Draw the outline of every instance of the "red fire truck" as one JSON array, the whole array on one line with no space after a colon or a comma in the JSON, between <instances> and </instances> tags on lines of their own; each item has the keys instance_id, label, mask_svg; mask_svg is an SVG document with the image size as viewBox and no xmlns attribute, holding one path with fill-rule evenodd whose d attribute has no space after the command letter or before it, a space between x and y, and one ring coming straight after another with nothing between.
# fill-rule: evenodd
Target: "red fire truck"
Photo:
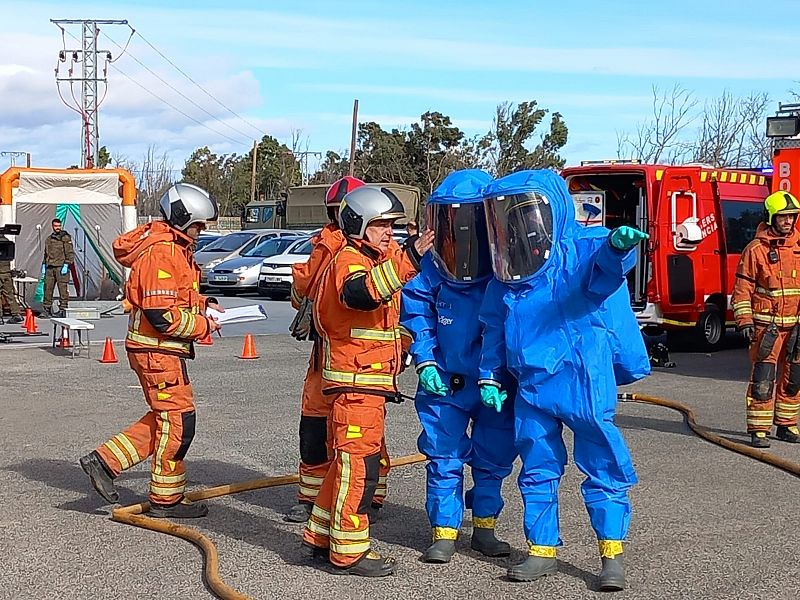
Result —
<instances>
[{"instance_id":1,"label":"red fire truck","mask_svg":"<svg viewBox=\"0 0 800 600\"><path fill-rule=\"evenodd\" d=\"M738 260L744 247L753 239L757 225L763 219L763 201L770 191L770 176L762 172L722 169L699 165L668 166L618 160L614 161L583 161L581 166L565 168L562 172L574 200L578 220L587 226L603 225L609 228L631 225L649 233L649 239L642 246L637 265L628 277L632 304L645 333L654 334L664 331L671 337L677 334L693 334L704 349L715 349L722 344L726 326L734 325L730 301Z\"/></svg>"}]
</instances>

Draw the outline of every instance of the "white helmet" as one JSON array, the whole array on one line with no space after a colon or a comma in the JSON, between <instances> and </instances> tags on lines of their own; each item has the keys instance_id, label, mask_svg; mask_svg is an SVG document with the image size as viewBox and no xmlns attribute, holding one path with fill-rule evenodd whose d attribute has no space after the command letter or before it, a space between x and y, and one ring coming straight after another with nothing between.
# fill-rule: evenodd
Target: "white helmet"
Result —
<instances>
[{"instance_id":1,"label":"white helmet","mask_svg":"<svg viewBox=\"0 0 800 600\"><path fill-rule=\"evenodd\" d=\"M367 185L355 189L346 194L341 202L339 214L339 224L342 231L345 235L353 239L364 239L365 231L370 222L378 220L397 220L405 217L405 211L403 205L397 196L389 188Z\"/></svg>"},{"instance_id":2,"label":"white helmet","mask_svg":"<svg viewBox=\"0 0 800 600\"><path fill-rule=\"evenodd\" d=\"M170 225L183 232L193 223L218 220L218 209L217 202L203 189L195 185L184 183L178 183L171 186L160 199L160 212Z\"/></svg>"}]
</instances>

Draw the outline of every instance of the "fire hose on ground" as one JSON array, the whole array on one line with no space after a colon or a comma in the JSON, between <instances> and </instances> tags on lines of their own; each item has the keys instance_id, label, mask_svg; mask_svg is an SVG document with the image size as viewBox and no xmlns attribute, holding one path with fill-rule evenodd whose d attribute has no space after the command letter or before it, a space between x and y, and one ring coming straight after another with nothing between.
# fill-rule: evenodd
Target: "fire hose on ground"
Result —
<instances>
[{"instance_id":1,"label":"fire hose on ground","mask_svg":"<svg viewBox=\"0 0 800 600\"><path fill-rule=\"evenodd\" d=\"M112 512L112 520L182 538L196 545L204 555L204 579L210 591L222 600L249 600L249 597L232 588L222 581L219 575L219 560L217 550L211 540L195 529L143 515L149 508L148 502L116 508ZM773 466L800 477L800 464L715 434L708 428L697 424L691 408L679 402L637 393L622 393L617 395L621 402L635 402L665 407L681 412L688 427L698 436L714 444ZM298 474L263 478L223 485L187 493L187 498L192 501L204 500L249 491L298 483ZM423 454L412 454L392 460L392 468L414 464L427 460Z\"/></svg>"}]
</instances>

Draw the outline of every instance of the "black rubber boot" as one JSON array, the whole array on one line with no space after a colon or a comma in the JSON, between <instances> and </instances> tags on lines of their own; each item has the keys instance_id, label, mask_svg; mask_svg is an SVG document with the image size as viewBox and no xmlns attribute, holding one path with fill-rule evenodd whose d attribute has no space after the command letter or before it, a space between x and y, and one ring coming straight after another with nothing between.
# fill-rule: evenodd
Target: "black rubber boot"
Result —
<instances>
[{"instance_id":1,"label":"black rubber boot","mask_svg":"<svg viewBox=\"0 0 800 600\"><path fill-rule=\"evenodd\" d=\"M509 556L511 552L511 548L508 543L498 540L495 535L495 530L492 528L474 527L471 542L471 548L489 557L502 557Z\"/></svg>"},{"instance_id":2,"label":"black rubber boot","mask_svg":"<svg viewBox=\"0 0 800 600\"><path fill-rule=\"evenodd\" d=\"M185 499L173 505L161 505L151 503L151 506L146 515L155 518L201 518L207 516L208 512L208 507L206 503L202 502L192 503Z\"/></svg>"},{"instance_id":3,"label":"black rubber boot","mask_svg":"<svg viewBox=\"0 0 800 600\"><path fill-rule=\"evenodd\" d=\"M367 512L367 514L371 523L375 523L381 519L381 511L384 505L381 503L372 502Z\"/></svg>"},{"instance_id":4,"label":"black rubber boot","mask_svg":"<svg viewBox=\"0 0 800 600\"><path fill-rule=\"evenodd\" d=\"M765 432L752 432L751 435L751 446L757 448L770 448L770 443Z\"/></svg>"},{"instance_id":5,"label":"black rubber boot","mask_svg":"<svg viewBox=\"0 0 800 600\"><path fill-rule=\"evenodd\" d=\"M432 545L428 547L422 556L423 562L437 564L442 564L449 563L455 553L455 540L450 540L442 539L434 541Z\"/></svg>"},{"instance_id":6,"label":"black rubber boot","mask_svg":"<svg viewBox=\"0 0 800 600\"><path fill-rule=\"evenodd\" d=\"M306 556L314 562L329 562L329 555L330 551L329 548L324 548L313 546L303 542L303 548Z\"/></svg>"},{"instance_id":7,"label":"black rubber boot","mask_svg":"<svg viewBox=\"0 0 800 600\"><path fill-rule=\"evenodd\" d=\"M533 581L542 577L555 574L557 571L557 562L555 558L547 558L535 556L529 556L524 562L513 566L508 569L507 575L510 580L520 582L526 582Z\"/></svg>"},{"instance_id":8,"label":"black rubber boot","mask_svg":"<svg viewBox=\"0 0 800 600\"><path fill-rule=\"evenodd\" d=\"M335 569L335 573L346 575L353 575L365 577L383 577L395 574L396 560L391 557L384 557L371 550L363 555L357 562L349 567Z\"/></svg>"},{"instance_id":9,"label":"black rubber boot","mask_svg":"<svg viewBox=\"0 0 800 600\"><path fill-rule=\"evenodd\" d=\"M83 470L89 477L93 487L100 496L109 503L116 503L119 499L118 493L115 488L113 481L114 477L106 466L99 454L95 450L93 452L80 458L79 463Z\"/></svg>"},{"instance_id":10,"label":"black rubber boot","mask_svg":"<svg viewBox=\"0 0 800 600\"><path fill-rule=\"evenodd\" d=\"M312 504L306 503L299 503L295 505L284 515L283 520L288 522L299 523L305 523L309 519L313 506Z\"/></svg>"},{"instance_id":11,"label":"black rubber boot","mask_svg":"<svg viewBox=\"0 0 800 600\"><path fill-rule=\"evenodd\" d=\"M623 554L619 554L612 558L601 557L602 567L599 577L599 589L602 591L620 591L624 589L625 585L625 578L623 558Z\"/></svg>"},{"instance_id":12,"label":"black rubber boot","mask_svg":"<svg viewBox=\"0 0 800 600\"><path fill-rule=\"evenodd\" d=\"M11 316L7 323L13 324L17 324L25 322L24 321L23 317L19 315L13 315L15 316Z\"/></svg>"},{"instance_id":13,"label":"black rubber boot","mask_svg":"<svg viewBox=\"0 0 800 600\"><path fill-rule=\"evenodd\" d=\"M777 426L776 433L776 438L783 441L791 443L800 443L800 432L798 432L798 428L795 426Z\"/></svg>"}]
</instances>

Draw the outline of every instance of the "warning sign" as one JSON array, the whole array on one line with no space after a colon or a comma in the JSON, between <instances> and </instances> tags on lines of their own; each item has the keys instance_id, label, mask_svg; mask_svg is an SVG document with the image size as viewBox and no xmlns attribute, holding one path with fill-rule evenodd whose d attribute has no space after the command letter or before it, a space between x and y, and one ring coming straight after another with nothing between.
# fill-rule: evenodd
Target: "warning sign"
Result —
<instances>
[{"instance_id":1,"label":"warning sign","mask_svg":"<svg viewBox=\"0 0 800 600\"><path fill-rule=\"evenodd\" d=\"M605 210L604 212L605 200L605 191L594 191L592 192L578 192L572 194L576 215L576 220L583 225L588 227L595 226L602 226L604 223Z\"/></svg>"}]
</instances>

